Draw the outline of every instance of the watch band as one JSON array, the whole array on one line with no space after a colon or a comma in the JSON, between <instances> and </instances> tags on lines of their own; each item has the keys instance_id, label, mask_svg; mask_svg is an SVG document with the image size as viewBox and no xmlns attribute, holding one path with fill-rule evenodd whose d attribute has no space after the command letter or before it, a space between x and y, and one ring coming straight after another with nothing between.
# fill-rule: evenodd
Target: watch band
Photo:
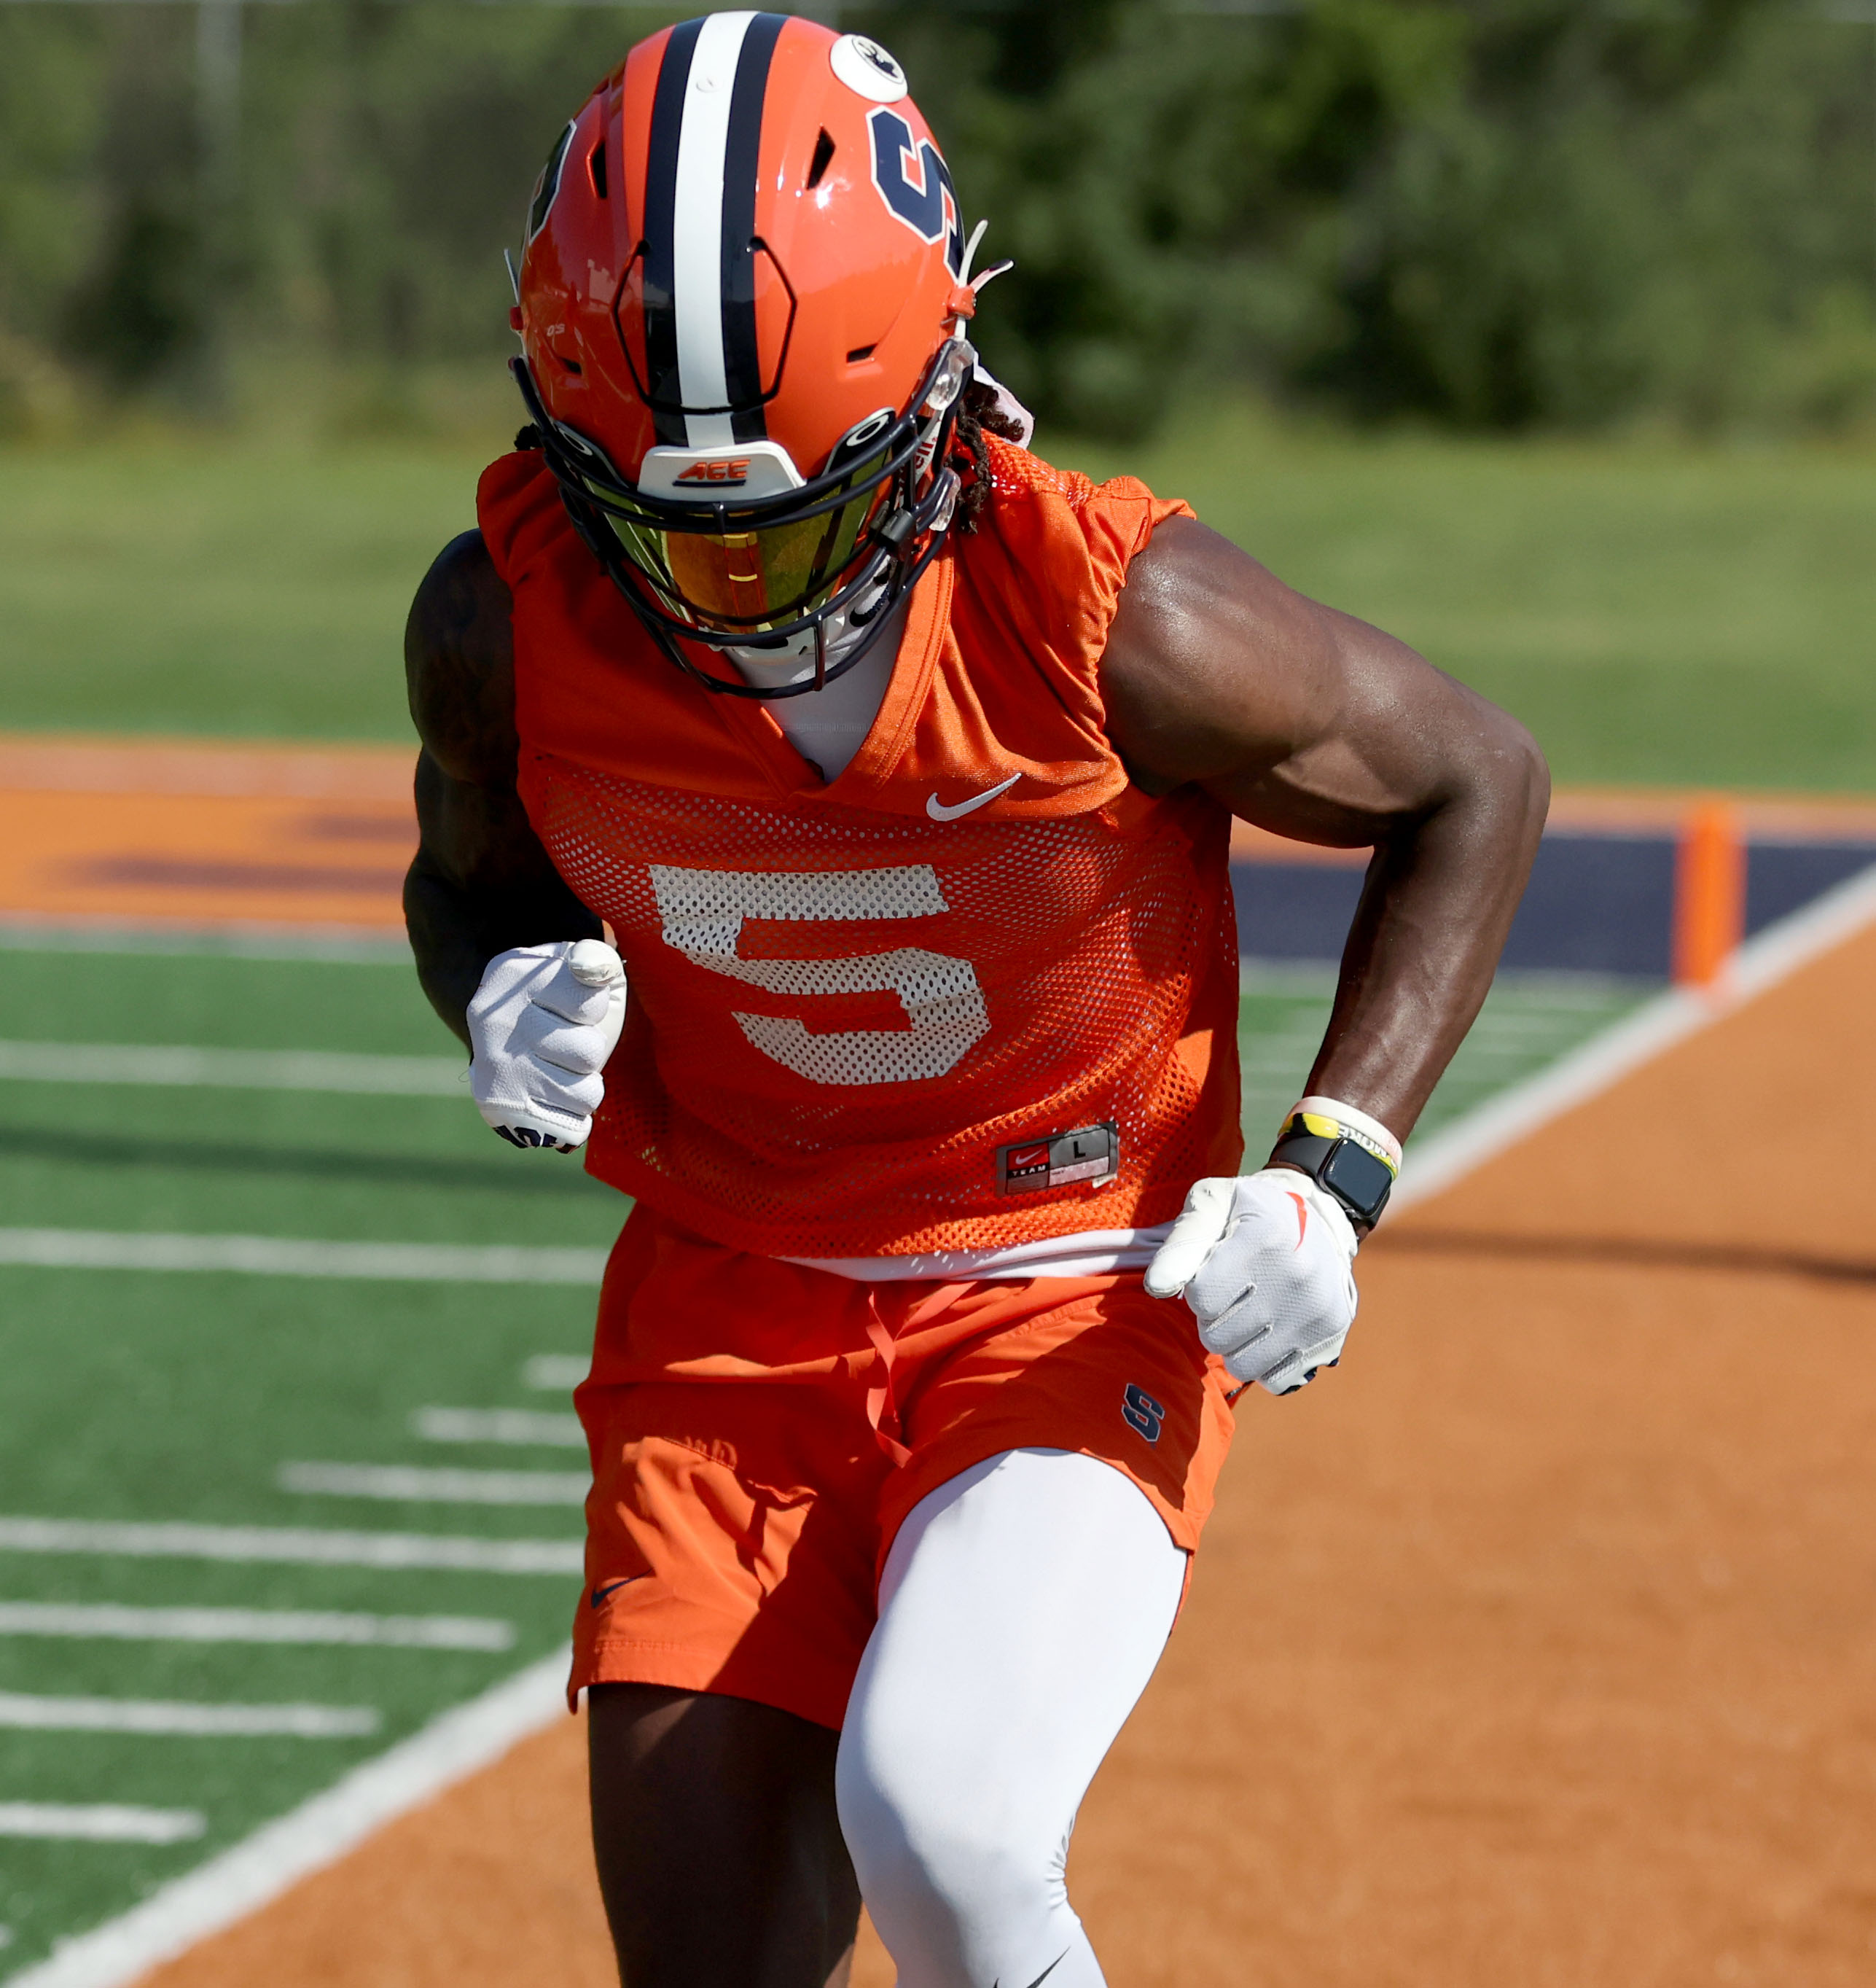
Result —
<instances>
[{"instance_id":1,"label":"watch band","mask_svg":"<svg viewBox=\"0 0 1876 1988\"><path fill-rule=\"evenodd\" d=\"M1371 1229L1386 1206L1398 1172L1394 1161L1364 1130L1321 1113L1297 1107L1286 1117L1269 1156L1269 1163L1283 1163L1303 1172L1334 1197L1353 1219Z\"/></svg>"}]
</instances>

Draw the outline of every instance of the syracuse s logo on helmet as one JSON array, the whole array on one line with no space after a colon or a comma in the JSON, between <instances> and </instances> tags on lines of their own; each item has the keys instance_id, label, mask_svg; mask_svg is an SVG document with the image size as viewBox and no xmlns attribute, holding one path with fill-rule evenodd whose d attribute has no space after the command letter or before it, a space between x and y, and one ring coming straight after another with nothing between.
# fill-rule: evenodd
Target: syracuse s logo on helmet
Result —
<instances>
[{"instance_id":1,"label":"syracuse s logo on helmet","mask_svg":"<svg viewBox=\"0 0 1876 1988\"><path fill-rule=\"evenodd\" d=\"M915 143L910 125L892 110L882 106L869 113L872 181L894 215L928 244L945 238L945 260L954 279L961 275L964 244L956 194L948 170L935 145L928 139ZM908 178L908 167L917 171L917 180Z\"/></svg>"}]
</instances>

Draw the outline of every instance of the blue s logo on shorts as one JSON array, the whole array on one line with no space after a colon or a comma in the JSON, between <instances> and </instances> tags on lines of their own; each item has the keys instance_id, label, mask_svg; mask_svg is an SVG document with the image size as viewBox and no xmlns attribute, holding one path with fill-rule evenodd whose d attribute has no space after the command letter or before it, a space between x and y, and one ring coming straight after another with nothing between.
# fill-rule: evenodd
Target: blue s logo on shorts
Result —
<instances>
[{"instance_id":1,"label":"blue s logo on shorts","mask_svg":"<svg viewBox=\"0 0 1876 1988\"><path fill-rule=\"evenodd\" d=\"M1149 1443L1157 1443L1161 1432L1165 1412L1164 1406L1135 1384L1130 1383L1124 1388L1121 1413L1125 1422Z\"/></svg>"}]
</instances>

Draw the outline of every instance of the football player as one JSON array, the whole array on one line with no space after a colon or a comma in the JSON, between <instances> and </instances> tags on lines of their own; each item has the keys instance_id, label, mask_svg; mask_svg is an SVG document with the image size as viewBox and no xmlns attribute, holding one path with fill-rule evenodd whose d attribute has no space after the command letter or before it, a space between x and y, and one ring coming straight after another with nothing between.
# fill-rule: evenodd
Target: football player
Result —
<instances>
[{"instance_id":1,"label":"football player","mask_svg":"<svg viewBox=\"0 0 1876 1988\"><path fill-rule=\"evenodd\" d=\"M571 1690L587 1692L598 1868L624 1977L634 1988L816 1988L845 1978L863 1897L907 1988L1089 1988L1102 1977L1064 1890L1065 1850L1080 1796L1145 1684L1174 1621L1243 1389L1290 1394L1337 1361L1356 1309L1352 1259L1384 1206L1407 1133L1485 996L1545 814L1543 763L1517 725L1377 629L1300 597L1172 499L1050 468L969 340L979 287L949 173L895 61L873 41L791 16L739 12L685 22L637 46L560 134L529 205L514 317L528 426L481 481L478 529L447 547L421 587L407 636L423 837L406 899L423 984L467 1045L482 1115L516 1146L566 1153L636 1200L609 1263L581 1413L595 1469ZM1306 842L1374 850L1321 1053L1263 1168L1242 1176L1229 834L1233 816Z\"/></svg>"}]
</instances>

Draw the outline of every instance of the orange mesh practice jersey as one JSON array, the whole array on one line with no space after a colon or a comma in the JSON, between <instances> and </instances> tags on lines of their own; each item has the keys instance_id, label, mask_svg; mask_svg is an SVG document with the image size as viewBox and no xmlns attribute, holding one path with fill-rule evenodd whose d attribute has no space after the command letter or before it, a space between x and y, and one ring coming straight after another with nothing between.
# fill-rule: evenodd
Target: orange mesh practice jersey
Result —
<instances>
[{"instance_id":1,"label":"orange mesh practice jersey","mask_svg":"<svg viewBox=\"0 0 1876 1988\"><path fill-rule=\"evenodd\" d=\"M570 525L538 454L502 458L483 477L479 515L493 560L513 593L520 792L532 823L570 886L614 929L630 976L629 1012L586 1155L591 1172L710 1239L765 1255L829 1257L981 1249L1168 1220L1196 1177L1237 1168L1236 942L1228 884L1226 811L1190 788L1156 801L1131 786L1104 733L1096 670L1129 561L1164 517L1185 511L1127 478L1098 487L992 440L993 489L974 533L953 536L914 592L890 689L865 744L839 779L824 785L759 703L705 692L657 651Z\"/></svg>"}]
</instances>

